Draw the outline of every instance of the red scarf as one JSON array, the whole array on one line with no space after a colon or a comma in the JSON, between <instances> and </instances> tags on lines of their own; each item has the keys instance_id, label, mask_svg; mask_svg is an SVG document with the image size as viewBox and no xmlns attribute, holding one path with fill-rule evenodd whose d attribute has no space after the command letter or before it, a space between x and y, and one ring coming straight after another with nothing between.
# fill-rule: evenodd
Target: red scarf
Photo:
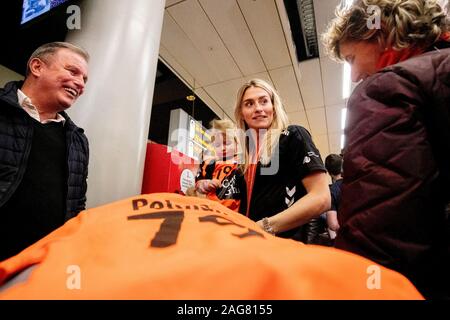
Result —
<instances>
[{"instance_id":1,"label":"red scarf","mask_svg":"<svg viewBox=\"0 0 450 320\"><path fill-rule=\"evenodd\" d=\"M440 40L441 40L445 41L450 42L450 30L449 32L443 33L440 38Z\"/></svg>"},{"instance_id":2,"label":"red scarf","mask_svg":"<svg viewBox=\"0 0 450 320\"><path fill-rule=\"evenodd\" d=\"M414 47L412 48L408 48L400 50L396 50L392 48L388 49L382 53L377 63L377 71L383 68L403 61L420 54L424 52L426 48ZM440 36L439 40L446 41L450 41L450 32L446 32Z\"/></svg>"},{"instance_id":3,"label":"red scarf","mask_svg":"<svg viewBox=\"0 0 450 320\"><path fill-rule=\"evenodd\" d=\"M386 67L400 62L408 59L412 57L420 54L424 52L424 48L419 48L408 48L400 50L396 50L392 48L388 49L381 54L376 66L377 70L380 70Z\"/></svg>"}]
</instances>

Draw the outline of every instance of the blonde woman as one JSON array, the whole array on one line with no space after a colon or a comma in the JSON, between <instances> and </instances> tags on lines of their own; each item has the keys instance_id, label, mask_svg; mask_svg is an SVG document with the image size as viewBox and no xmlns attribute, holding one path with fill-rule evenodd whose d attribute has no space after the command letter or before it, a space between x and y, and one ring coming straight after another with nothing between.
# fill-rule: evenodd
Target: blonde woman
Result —
<instances>
[{"instance_id":1,"label":"blonde woman","mask_svg":"<svg viewBox=\"0 0 450 320\"><path fill-rule=\"evenodd\" d=\"M449 276L450 236L444 208L450 200L450 42L448 18L435 0L358 0L350 8L340 7L337 11L337 17L332 21L323 37L325 45L331 57L339 61L346 61L351 65L353 82L362 81L349 99L344 162L344 178L339 216L340 227L336 241L336 247L357 253L406 275L427 298L449 298L450 286Z\"/></svg>"},{"instance_id":2,"label":"blonde woman","mask_svg":"<svg viewBox=\"0 0 450 320\"><path fill-rule=\"evenodd\" d=\"M235 116L237 125L240 130L242 140L240 144L243 148L243 160L241 166L245 176L246 190L245 204L241 204L241 212L245 214L260 225L267 232L283 237L292 238L297 238L298 228L330 208L330 195L326 175L326 171L319 153L306 129L299 126L288 126L288 120L279 96L275 90L265 81L258 79L254 79L243 85L238 92L235 110Z\"/></svg>"}]
</instances>

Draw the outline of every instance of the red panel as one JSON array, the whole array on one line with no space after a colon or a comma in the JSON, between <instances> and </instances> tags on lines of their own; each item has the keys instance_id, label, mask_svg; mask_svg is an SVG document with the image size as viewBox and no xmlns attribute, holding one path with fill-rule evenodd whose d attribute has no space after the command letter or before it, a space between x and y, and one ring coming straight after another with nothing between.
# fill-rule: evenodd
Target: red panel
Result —
<instances>
[{"instance_id":1,"label":"red panel","mask_svg":"<svg viewBox=\"0 0 450 320\"><path fill-rule=\"evenodd\" d=\"M171 149L164 145L153 143L148 143L145 163L142 190L142 194L149 193L157 193L162 192L179 193L183 194L180 179L183 171L187 169L192 172L185 172L185 176L191 179L183 179L185 187L188 180L191 181L197 172L198 164L195 160L175 150L169 151Z\"/></svg>"}]
</instances>

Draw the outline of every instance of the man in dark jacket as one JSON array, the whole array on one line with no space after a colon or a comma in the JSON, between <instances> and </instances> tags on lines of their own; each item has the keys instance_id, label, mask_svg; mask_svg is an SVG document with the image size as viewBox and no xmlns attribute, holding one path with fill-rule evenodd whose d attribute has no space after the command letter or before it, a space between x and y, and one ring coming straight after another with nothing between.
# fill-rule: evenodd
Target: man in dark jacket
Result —
<instances>
[{"instance_id":1,"label":"man in dark jacket","mask_svg":"<svg viewBox=\"0 0 450 320\"><path fill-rule=\"evenodd\" d=\"M81 128L77 127L64 111L70 107L83 92L87 79L89 55L82 49L65 42L56 42L42 45L33 53L28 61L25 82L9 82L0 92L0 260L11 257L60 226L67 220L85 209L89 150L88 141Z\"/></svg>"}]
</instances>

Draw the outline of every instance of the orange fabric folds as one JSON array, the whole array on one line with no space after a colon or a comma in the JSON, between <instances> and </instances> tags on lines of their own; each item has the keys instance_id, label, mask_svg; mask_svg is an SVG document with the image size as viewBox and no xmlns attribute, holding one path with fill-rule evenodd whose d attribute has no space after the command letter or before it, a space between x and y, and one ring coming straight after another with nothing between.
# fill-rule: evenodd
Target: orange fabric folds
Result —
<instances>
[{"instance_id":1,"label":"orange fabric folds","mask_svg":"<svg viewBox=\"0 0 450 320\"><path fill-rule=\"evenodd\" d=\"M93 209L86 210L57 230L18 255L0 263L0 285L5 285L11 276L32 265L36 265L26 280L0 291L0 299L252 299L421 299L422 297L410 282L400 274L382 267L364 258L336 249L307 245L291 240L278 238L265 233L251 220L210 200L163 193L137 196Z\"/></svg>"}]
</instances>

